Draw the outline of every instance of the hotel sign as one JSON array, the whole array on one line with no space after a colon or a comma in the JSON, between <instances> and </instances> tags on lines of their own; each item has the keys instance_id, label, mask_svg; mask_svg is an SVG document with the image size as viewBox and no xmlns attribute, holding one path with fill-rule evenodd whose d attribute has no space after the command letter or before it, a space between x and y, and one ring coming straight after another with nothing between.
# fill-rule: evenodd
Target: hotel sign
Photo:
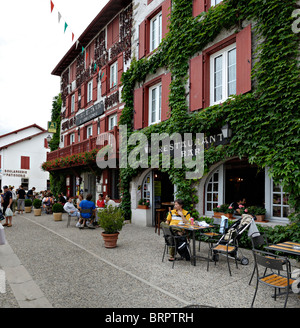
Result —
<instances>
[{"instance_id":1,"label":"hotel sign","mask_svg":"<svg viewBox=\"0 0 300 328\"><path fill-rule=\"evenodd\" d=\"M102 101L98 103L89 108L76 116L76 126L79 126L101 115L104 113L104 102Z\"/></svg>"}]
</instances>

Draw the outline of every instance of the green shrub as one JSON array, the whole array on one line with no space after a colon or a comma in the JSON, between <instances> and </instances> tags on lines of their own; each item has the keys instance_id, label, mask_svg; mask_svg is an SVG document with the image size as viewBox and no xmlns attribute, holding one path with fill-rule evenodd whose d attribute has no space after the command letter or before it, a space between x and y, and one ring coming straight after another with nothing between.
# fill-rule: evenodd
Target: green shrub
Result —
<instances>
[{"instance_id":1,"label":"green shrub","mask_svg":"<svg viewBox=\"0 0 300 328\"><path fill-rule=\"evenodd\" d=\"M63 211L63 205L59 203L55 203L52 207L52 212L55 213L62 213Z\"/></svg>"},{"instance_id":2,"label":"green shrub","mask_svg":"<svg viewBox=\"0 0 300 328\"><path fill-rule=\"evenodd\" d=\"M106 208L100 210L98 214L99 220L98 218L98 223L100 227L104 229L104 233L109 234L117 233L117 232L121 230L124 224L124 215L123 211L119 208L118 207L114 207L110 205Z\"/></svg>"},{"instance_id":3,"label":"green shrub","mask_svg":"<svg viewBox=\"0 0 300 328\"><path fill-rule=\"evenodd\" d=\"M34 199L32 205L33 203L33 207L36 209L40 209L42 205L42 201L39 199Z\"/></svg>"},{"instance_id":4,"label":"green shrub","mask_svg":"<svg viewBox=\"0 0 300 328\"><path fill-rule=\"evenodd\" d=\"M32 200L30 199L25 199L25 207L31 207L32 205Z\"/></svg>"}]
</instances>

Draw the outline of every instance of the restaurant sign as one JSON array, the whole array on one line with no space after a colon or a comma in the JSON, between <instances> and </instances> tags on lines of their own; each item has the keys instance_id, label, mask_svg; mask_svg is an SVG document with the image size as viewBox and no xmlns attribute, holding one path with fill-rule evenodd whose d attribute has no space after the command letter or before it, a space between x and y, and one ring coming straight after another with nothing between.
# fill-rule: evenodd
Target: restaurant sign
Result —
<instances>
[{"instance_id":1,"label":"restaurant sign","mask_svg":"<svg viewBox=\"0 0 300 328\"><path fill-rule=\"evenodd\" d=\"M76 125L79 126L101 115L104 113L104 102L102 101L98 103L80 113L81 114L76 115Z\"/></svg>"}]
</instances>

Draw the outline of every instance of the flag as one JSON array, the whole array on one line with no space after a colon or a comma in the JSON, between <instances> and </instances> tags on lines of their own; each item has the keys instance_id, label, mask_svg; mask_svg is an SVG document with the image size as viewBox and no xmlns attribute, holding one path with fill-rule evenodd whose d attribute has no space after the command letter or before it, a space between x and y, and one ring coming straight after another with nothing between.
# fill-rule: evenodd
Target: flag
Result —
<instances>
[{"instance_id":1,"label":"flag","mask_svg":"<svg viewBox=\"0 0 300 328\"><path fill-rule=\"evenodd\" d=\"M72 43L74 39L74 33L72 33Z\"/></svg>"},{"instance_id":2,"label":"flag","mask_svg":"<svg viewBox=\"0 0 300 328\"><path fill-rule=\"evenodd\" d=\"M79 42L79 40L77 40L76 43L76 49L77 49Z\"/></svg>"},{"instance_id":3,"label":"flag","mask_svg":"<svg viewBox=\"0 0 300 328\"><path fill-rule=\"evenodd\" d=\"M82 54L83 54L85 49L84 48L82 45Z\"/></svg>"},{"instance_id":4,"label":"flag","mask_svg":"<svg viewBox=\"0 0 300 328\"><path fill-rule=\"evenodd\" d=\"M53 4L52 0L50 0L51 10L51 14L54 8L54 2Z\"/></svg>"},{"instance_id":5,"label":"flag","mask_svg":"<svg viewBox=\"0 0 300 328\"><path fill-rule=\"evenodd\" d=\"M59 24L62 16L60 13L60 12L58 12L58 22Z\"/></svg>"},{"instance_id":6,"label":"flag","mask_svg":"<svg viewBox=\"0 0 300 328\"><path fill-rule=\"evenodd\" d=\"M64 32L65 32L68 26L68 25L65 21Z\"/></svg>"}]
</instances>

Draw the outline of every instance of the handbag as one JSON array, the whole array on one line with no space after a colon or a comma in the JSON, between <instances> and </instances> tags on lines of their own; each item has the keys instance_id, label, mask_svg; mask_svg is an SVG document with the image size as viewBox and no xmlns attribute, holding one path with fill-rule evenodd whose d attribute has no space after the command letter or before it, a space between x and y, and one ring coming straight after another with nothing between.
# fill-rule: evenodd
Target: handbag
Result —
<instances>
[{"instance_id":1,"label":"handbag","mask_svg":"<svg viewBox=\"0 0 300 328\"><path fill-rule=\"evenodd\" d=\"M0 245L4 245L6 242L4 229L1 223L0 226Z\"/></svg>"},{"instance_id":2,"label":"handbag","mask_svg":"<svg viewBox=\"0 0 300 328\"><path fill-rule=\"evenodd\" d=\"M7 208L5 212L5 216L8 217L13 216L13 213L11 209L9 208Z\"/></svg>"}]
</instances>

